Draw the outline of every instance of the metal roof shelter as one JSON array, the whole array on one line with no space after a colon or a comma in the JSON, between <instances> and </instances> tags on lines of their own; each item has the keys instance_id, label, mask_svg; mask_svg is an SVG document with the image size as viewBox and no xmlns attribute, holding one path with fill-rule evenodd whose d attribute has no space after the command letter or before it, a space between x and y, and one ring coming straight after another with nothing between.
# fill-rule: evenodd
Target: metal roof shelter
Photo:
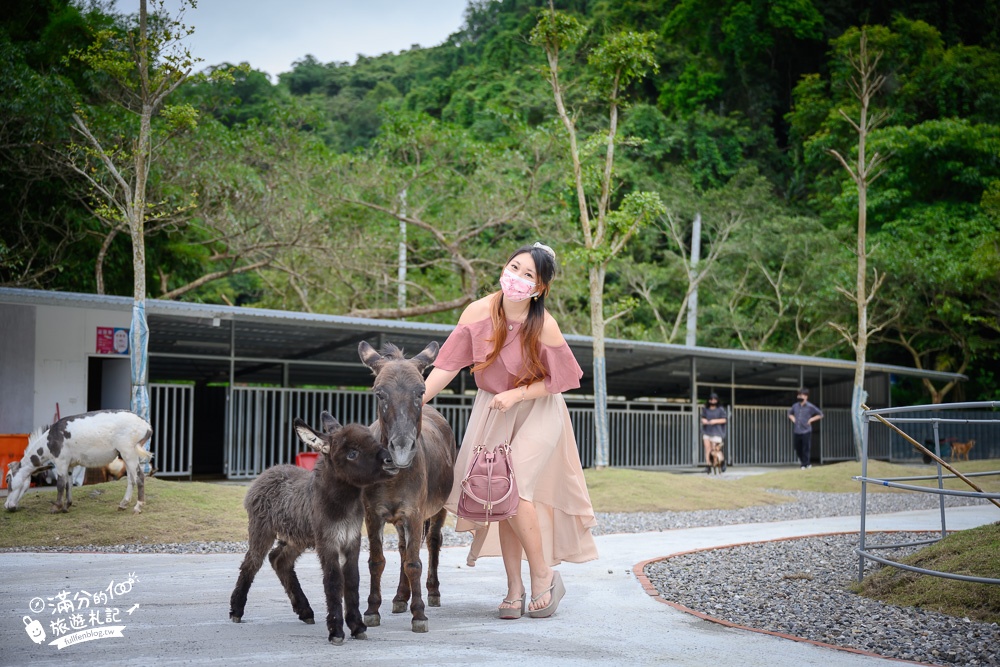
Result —
<instances>
[{"instance_id":1,"label":"metal roof shelter","mask_svg":"<svg viewBox=\"0 0 1000 667\"><path fill-rule=\"evenodd\" d=\"M150 380L154 382L177 381L246 384L263 384L291 387L314 386L366 387L371 383L371 372L358 361L357 346L364 339L377 346L390 341L413 355L433 339L443 343L453 326L394 320L383 320L149 299L146 304L150 335ZM779 390L782 402L792 397L796 387L853 382L853 361L786 354L710 348L616 339L606 340L608 395L625 399L662 398L689 401L701 390L738 389L745 398L773 396ZM0 303L130 311L132 298L126 297L0 288ZM565 336L585 373L580 392L588 394L593 391L591 337L569 335ZM892 374L943 381L967 378L956 374L871 363L867 367L869 374ZM474 387L464 372L453 386Z\"/></svg>"}]
</instances>

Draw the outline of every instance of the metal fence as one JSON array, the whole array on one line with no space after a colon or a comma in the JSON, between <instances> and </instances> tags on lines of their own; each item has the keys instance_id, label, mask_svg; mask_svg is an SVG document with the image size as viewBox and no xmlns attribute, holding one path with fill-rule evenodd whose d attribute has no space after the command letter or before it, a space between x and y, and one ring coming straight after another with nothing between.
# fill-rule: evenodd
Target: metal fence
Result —
<instances>
[{"instance_id":1,"label":"metal fence","mask_svg":"<svg viewBox=\"0 0 1000 667\"><path fill-rule=\"evenodd\" d=\"M853 478L861 483L861 507L859 545L854 551L858 556L858 582L863 580L865 560L869 560L917 573L970 582L1000 585L1000 579L980 577L937 571L900 563L874 555L873 550L929 544L947 536L946 514L944 500L946 495L968 497L987 500L1000 508L1000 493L990 493L974 490L953 490L944 488L944 480L958 478L959 474L945 475L941 463L937 463L937 475L884 478L868 477L869 443L872 434L887 430L914 447L900 432L919 442L912 432L931 427L932 442L940 442L942 429L955 429L961 427L981 429L996 438L1000 429L1000 402L977 402L928 406L899 407L865 411L864 420L861 465L861 476ZM940 538L906 543L868 544L866 531L867 487L868 483L913 492L935 494L939 499L940 525ZM968 483L969 478L1000 475L1000 470L962 475ZM905 484L911 481L936 481L936 487ZM935 452L941 459L939 444ZM956 412L973 408L974 412Z\"/></svg>"},{"instance_id":2,"label":"metal fence","mask_svg":"<svg viewBox=\"0 0 1000 667\"><path fill-rule=\"evenodd\" d=\"M737 406L732 409L728 426L727 457L735 465L793 465L799 463L794 450L792 428L787 416L788 409L784 407ZM849 409L829 408L824 410L824 418L817 423L814 429L812 445L813 456L823 463L851 460L857 460L857 452L853 440ZM872 434L869 444L870 458L889 459L891 451L889 434L885 432Z\"/></svg>"},{"instance_id":3,"label":"metal fence","mask_svg":"<svg viewBox=\"0 0 1000 667\"><path fill-rule=\"evenodd\" d=\"M787 416L787 407L749 407L737 406L731 410L731 414L727 427L727 459L734 465L766 465L795 464L797 460L792 441L792 428Z\"/></svg>"},{"instance_id":4,"label":"metal fence","mask_svg":"<svg viewBox=\"0 0 1000 667\"><path fill-rule=\"evenodd\" d=\"M316 423L322 410L327 410L343 423L353 422L370 423L376 418L375 396L370 392L250 387L233 387L226 453L226 476L235 479L252 478L273 464L294 462L295 455L303 449L292 432L292 421L296 416ZM613 402L609 404L609 464L615 467L662 468L698 465L703 455L696 415L688 404L674 404ZM734 465L797 465L786 407L737 406L730 408L726 445L727 459ZM822 463L857 459L851 430L849 409L830 408L816 427L813 440L813 456ZM566 397L583 467L592 467L595 462L593 402ZM453 427L458 443L462 442L471 412L472 396L438 397L433 404ZM869 440L869 457L888 460L894 451L889 432L872 433Z\"/></svg>"},{"instance_id":5,"label":"metal fence","mask_svg":"<svg viewBox=\"0 0 1000 667\"><path fill-rule=\"evenodd\" d=\"M193 438L194 428L194 385L150 384L150 418L153 434L149 448L153 455L151 464L156 470L156 477L192 477Z\"/></svg>"},{"instance_id":6,"label":"metal fence","mask_svg":"<svg viewBox=\"0 0 1000 667\"><path fill-rule=\"evenodd\" d=\"M225 441L225 474L232 479L251 479L271 465L294 462L295 456L304 449L292 432L292 420L298 416L318 427L319 412L327 410L343 423L371 423L378 412L372 392L258 387L233 387ZM699 428L690 405L635 402L609 403L609 465L617 467L652 468L686 467L703 463ZM727 460L733 465L797 465L786 407L756 406L730 407L726 443ZM192 385L152 384L151 388L154 462L160 476L192 476L192 451L195 395ZM848 408L827 408L813 435L813 454L820 463L856 460ZM1000 439L990 427L970 419L972 413L957 411L940 434L941 452L948 457L950 442L977 441L969 456L974 459L1000 457ZM592 467L595 462L593 403L567 396L567 403L583 467ZM909 462L921 456L909 443L887 429L873 429L867 437L868 458ZM453 427L458 443L463 439L471 411L472 397L441 397L433 403ZM930 424L915 425L913 435L919 441L934 445ZM934 412L930 409L912 413L914 417L929 418Z\"/></svg>"},{"instance_id":7,"label":"metal fence","mask_svg":"<svg viewBox=\"0 0 1000 667\"><path fill-rule=\"evenodd\" d=\"M995 424L982 422L983 412L960 410L948 410L949 421L944 423L938 422L938 437L941 455L951 457L951 445L957 442L966 443L975 439L975 444L968 453L970 460L1000 458L1000 433ZM941 415L938 411L914 409L907 417L928 420L911 424L906 430L910 436L933 451L935 438L933 417ZM886 434L890 436L892 461L911 461L923 458L923 454L901 436L887 429L873 429L872 435Z\"/></svg>"},{"instance_id":8,"label":"metal fence","mask_svg":"<svg viewBox=\"0 0 1000 667\"><path fill-rule=\"evenodd\" d=\"M376 409L374 396L367 392L327 390L233 387L230 400L231 417L227 442L227 476L231 479L253 478L269 467L283 463L294 463L297 454L307 450L299 441L292 431L293 420L298 417L318 428L319 415L324 410L328 411L342 423L370 423L375 420Z\"/></svg>"}]
</instances>

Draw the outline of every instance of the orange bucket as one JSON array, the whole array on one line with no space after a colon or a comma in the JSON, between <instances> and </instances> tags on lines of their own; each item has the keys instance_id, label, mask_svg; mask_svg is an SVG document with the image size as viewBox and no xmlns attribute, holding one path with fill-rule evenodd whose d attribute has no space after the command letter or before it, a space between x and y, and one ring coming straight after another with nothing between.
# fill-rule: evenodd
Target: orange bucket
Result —
<instances>
[{"instance_id":1,"label":"orange bucket","mask_svg":"<svg viewBox=\"0 0 1000 667\"><path fill-rule=\"evenodd\" d=\"M26 448L28 444L29 434L0 434L0 488L6 488L6 477L8 464L15 461L20 461L23 457Z\"/></svg>"},{"instance_id":2,"label":"orange bucket","mask_svg":"<svg viewBox=\"0 0 1000 667\"><path fill-rule=\"evenodd\" d=\"M295 460L295 465L309 470L313 469L319 456L318 452L303 452L297 454Z\"/></svg>"}]
</instances>

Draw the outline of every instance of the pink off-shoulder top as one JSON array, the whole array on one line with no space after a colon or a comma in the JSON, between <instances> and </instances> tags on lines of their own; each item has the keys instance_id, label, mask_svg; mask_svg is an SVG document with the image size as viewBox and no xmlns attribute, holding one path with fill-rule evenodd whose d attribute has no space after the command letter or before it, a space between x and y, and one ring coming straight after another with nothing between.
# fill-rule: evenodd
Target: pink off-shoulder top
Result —
<instances>
[{"instance_id":1,"label":"pink off-shoulder top","mask_svg":"<svg viewBox=\"0 0 1000 667\"><path fill-rule=\"evenodd\" d=\"M490 317L471 324L458 324L441 348L433 365L443 370L457 371L485 360L492 349L492 322ZM495 394L515 388L515 382L524 365L521 344L521 323L508 321L508 333L503 347L497 360L485 369L473 375L479 388ZM540 359L545 370L544 385L550 394L562 393L579 387L583 372L567 343L557 346L551 346L540 343Z\"/></svg>"}]
</instances>

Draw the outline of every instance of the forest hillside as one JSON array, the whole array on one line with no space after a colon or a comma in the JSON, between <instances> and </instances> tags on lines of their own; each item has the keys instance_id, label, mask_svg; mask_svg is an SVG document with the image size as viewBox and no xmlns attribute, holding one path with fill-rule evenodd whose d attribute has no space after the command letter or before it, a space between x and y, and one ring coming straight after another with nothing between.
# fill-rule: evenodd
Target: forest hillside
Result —
<instances>
[{"instance_id":1,"label":"forest hillside","mask_svg":"<svg viewBox=\"0 0 1000 667\"><path fill-rule=\"evenodd\" d=\"M561 99L578 133L575 155L559 116L540 19L550 10L547 0L470 0L462 28L440 45L344 62L321 63L307 53L274 82L250 63L202 63L154 118L145 233L148 296L348 315L454 322L461 306L495 288L499 263L520 243L541 240L556 248L560 272L550 305L565 332L589 334L592 315L587 266L603 265L603 309L607 336L683 344L689 293L698 288L698 345L854 358L846 336L857 326L854 307L858 190L847 168L857 162L859 105L853 65L863 35L883 83L872 100L865 152L884 159L867 192L867 233L871 339L868 360L964 373L971 381L955 386L899 385L897 402L995 399L1000 388L1000 91L1000 1L906 0L566 0L553 3L576 38L558 43ZM115 155L127 156L137 131L129 101L114 94L106 71L93 68L94 52L126 48L135 20L131 3L7 0L0 14L0 285L95 293L132 294L132 248L121 213L108 203L116 187L71 120L76 113ZM573 176L576 156L594 220L606 199L608 234L621 233L622 247L613 254L587 248ZM649 55L619 80L627 54ZM406 273L400 290L399 245L405 228ZM690 262L697 219L701 257L693 270ZM613 127L614 169L604 172Z\"/></svg>"}]
</instances>

